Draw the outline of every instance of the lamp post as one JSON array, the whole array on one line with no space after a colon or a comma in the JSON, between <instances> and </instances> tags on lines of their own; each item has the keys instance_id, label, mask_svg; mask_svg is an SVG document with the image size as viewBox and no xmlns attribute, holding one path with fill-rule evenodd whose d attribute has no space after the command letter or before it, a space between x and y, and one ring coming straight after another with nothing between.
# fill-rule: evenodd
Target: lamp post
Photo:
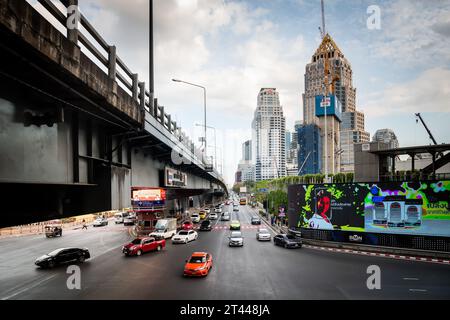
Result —
<instances>
[{"instance_id":1,"label":"lamp post","mask_svg":"<svg viewBox=\"0 0 450 320\"><path fill-rule=\"evenodd\" d=\"M172 81L176 82L183 83L203 89L204 95L204 141L204 151L205 155L204 157L206 160L207 150L206 131L207 126L206 125L206 88L203 86L189 82L177 79L172 79Z\"/></svg>"},{"instance_id":2,"label":"lamp post","mask_svg":"<svg viewBox=\"0 0 450 320\"><path fill-rule=\"evenodd\" d=\"M213 129L214 131L214 144L215 153L214 155L215 167L217 170L217 152L216 135L216 128L211 126L207 126L205 125L206 128ZM195 126L203 126L201 127L205 126L200 124L195 124ZM205 137L206 135L206 130L205 132Z\"/></svg>"}]
</instances>

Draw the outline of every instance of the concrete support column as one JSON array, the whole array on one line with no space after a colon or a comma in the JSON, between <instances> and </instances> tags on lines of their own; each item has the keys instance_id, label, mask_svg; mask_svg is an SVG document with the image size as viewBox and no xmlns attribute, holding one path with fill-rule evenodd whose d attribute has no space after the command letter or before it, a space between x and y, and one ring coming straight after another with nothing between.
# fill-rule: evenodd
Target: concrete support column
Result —
<instances>
[{"instance_id":1,"label":"concrete support column","mask_svg":"<svg viewBox=\"0 0 450 320\"><path fill-rule=\"evenodd\" d=\"M140 96L139 94L140 102L140 106L141 110L145 110L145 82L139 82Z\"/></svg>"},{"instance_id":2,"label":"concrete support column","mask_svg":"<svg viewBox=\"0 0 450 320\"><path fill-rule=\"evenodd\" d=\"M133 100L138 101L138 74L133 74L132 79L132 96Z\"/></svg>"},{"instance_id":3,"label":"concrete support column","mask_svg":"<svg viewBox=\"0 0 450 320\"><path fill-rule=\"evenodd\" d=\"M116 55L116 47L114 46L109 46L108 57L108 74L110 79L115 80L116 78L116 60L117 62Z\"/></svg>"},{"instance_id":4,"label":"concrete support column","mask_svg":"<svg viewBox=\"0 0 450 320\"><path fill-rule=\"evenodd\" d=\"M67 31L67 36L69 40L75 44L79 43L78 42L78 38L79 34L78 25L79 21L77 21L76 28L68 28ZM76 6L77 8L75 13L74 12L69 10L68 13L66 22L66 26L70 24L67 23L69 22L69 18L74 19L71 17L75 14L76 14L76 20L80 17L78 9L78 0L68 0L68 7L72 6Z\"/></svg>"}]
</instances>

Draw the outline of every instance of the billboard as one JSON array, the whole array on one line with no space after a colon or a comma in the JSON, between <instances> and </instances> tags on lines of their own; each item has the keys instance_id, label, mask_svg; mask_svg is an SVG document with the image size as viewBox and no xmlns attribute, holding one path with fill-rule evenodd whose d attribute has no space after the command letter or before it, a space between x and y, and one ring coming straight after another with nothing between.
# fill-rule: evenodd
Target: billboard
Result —
<instances>
[{"instance_id":1,"label":"billboard","mask_svg":"<svg viewBox=\"0 0 450 320\"><path fill-rule=\"evenodd\" d=\"M240 187L240 193L246 193L247 192L247 188L245 187Z\"/></svg>"},{"instance_id":2,"label":"billboard","mask_svg":"<svg viewBox=\"0 0 450 320\"><path fill-rule=\"evenodd\" d=\"M161 207L165 205L166 193L164 189L158 188L152 188L132 187L132 199L131 199L133 210L141 210L152 209L156 207Z\"/></svg>"},{"instance_id":3,"label":"billboard","mask_svg":"<svg viewBox=\"0 0 450 320\"><path fill-rule=\"evenodd\" d=\"M323 95L319 95L315 96L315 110L316 116L320 117L325 115L325 110L328 117L328 115L333 115L340 121L341 121L341 117L342 109L340 101L336 97L335 95L332 95L324 97Z\"/></svg>"},{"instance_id":4,"label":"billboard","mask_svg":"<svg viewBox=\"0 0 450 320\"><path fill-rule=\"evenodd\" d=\"M450 181L421 182L391 182L302 185L293 185L289 187L289 222L290 226L327 230L360 231L364 232L441 236L450 236L450 211L449 207L450 189Z\"/></svg>"},{"instance_id":5,"label":"billboard","mask_svg":"<svg viewBox=\"0 0 450 320\"><path fill-rule=\"evenodd\" d=\"M182 172L181 171L170 168L166 168L165 171L165 186L170 187L186 187L187 185L187 174Z\"/></svg>"}]
</instances>

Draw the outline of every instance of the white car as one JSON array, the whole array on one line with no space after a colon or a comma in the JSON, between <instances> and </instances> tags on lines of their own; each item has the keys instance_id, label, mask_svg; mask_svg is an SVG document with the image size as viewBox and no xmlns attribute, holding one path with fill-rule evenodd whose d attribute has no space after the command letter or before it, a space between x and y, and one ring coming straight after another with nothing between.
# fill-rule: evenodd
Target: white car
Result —
<instances>
[{"instance_id":1,"label":"white car","mask_svg":"<svg viewBox=\"0 0 450 320\"><path fill-rule=\"evenodd\" d=\"M196 231L192 230L180 230L179 232L172 237L172 243L188 243L188 242L196 240L198 238L198 234Z\"/></svg>"},{"instance_id":2,"label":"white car","mask_svg":"<svg viewBox=\"0 0 450 320\"><path fill-rule=\"evenodd\" d=\"M269 231L265 228L259 228L257 233L256 234L256 239L262 241L271 241L271 235Z\"/></svg>"},{"instance_id":3,"label":"white car","mask_svg":"<svg viewBox=\"0 0 450 320\"><path fill-rule=\"evenodd\" d=\"M217 213L222 213L222 209L220 208L215 208L214 212Z\"/></svg>"},{"instance_id":4,"label":"white car","mask_svg":"<svg viewBox=\"0 0 450 320\"><path fill-rule=\"evenodd\" d=\"M104 226L108 225L108 220L105 218L97 218L93 223L92 225L95 227Z\"/></svg>"},{"instance_id":5,"label":"white car","mask_svg":"<svg viewBox=\"0 0 450 320\"><path fill-rule=\"evenodd\" d=\"M197 213L193 213L191 217L192 222L195 223L199 223L201 219L200 220L200 215Z\"/></svg>"},{"instance_id":6,"label":"white car","mask_svg":"<svg viewBox=\"0 0 450 320\"><path fill-rule=\"evenodd\" d=\"M214 220L218 219L218 217L217 213L214 212L209 214L209 218L210 220Z\"/></svg>"},{"instance_id":7,"label":"white car","mask_svg":"<svg viewBox=\"0 0 450 320\"><path fill-rule=\"evenodd\" d=\"M207 213L210 213L210 208L206 208L203 210Z\"/></svg>"}]
</instances>

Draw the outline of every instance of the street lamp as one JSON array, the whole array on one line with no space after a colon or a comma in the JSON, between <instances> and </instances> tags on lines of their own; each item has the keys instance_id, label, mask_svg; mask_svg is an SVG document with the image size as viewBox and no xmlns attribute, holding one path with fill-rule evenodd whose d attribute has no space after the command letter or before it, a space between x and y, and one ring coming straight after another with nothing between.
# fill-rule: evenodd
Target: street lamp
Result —
<instances>
[{"instance_id":1,"label":"street lamp","mask_svg":"<svg viewBox=\"0 0 450 320\"><path fill-rule=\"evenodd\" d=\"M207 151L206 132L206 88L203 86L185 81L177 79L172 79L173 82L178 82L187 84L193 86L198 87L203 89L204 95L204 138L205 148L204 146L205 157L206 159Z\"/></svg>"},{"instance_id":2,"label":"street lamp","mask_svg":"<svg viewBox=\"0 0 450 320\"><path fill-rule=\"evenodd\" d=\"M215 155L214 153L215 164L216 170L217 168L217 152L216 135L216 128L211 126L208 126L204 125L206 126L199 124L195 124L195 126L200 126L204 127L203 126L207 128L215 130L214 131L214 143ZM205 137L206 135L206 130L205 132Z\"/></svg>"}]
</instances>

